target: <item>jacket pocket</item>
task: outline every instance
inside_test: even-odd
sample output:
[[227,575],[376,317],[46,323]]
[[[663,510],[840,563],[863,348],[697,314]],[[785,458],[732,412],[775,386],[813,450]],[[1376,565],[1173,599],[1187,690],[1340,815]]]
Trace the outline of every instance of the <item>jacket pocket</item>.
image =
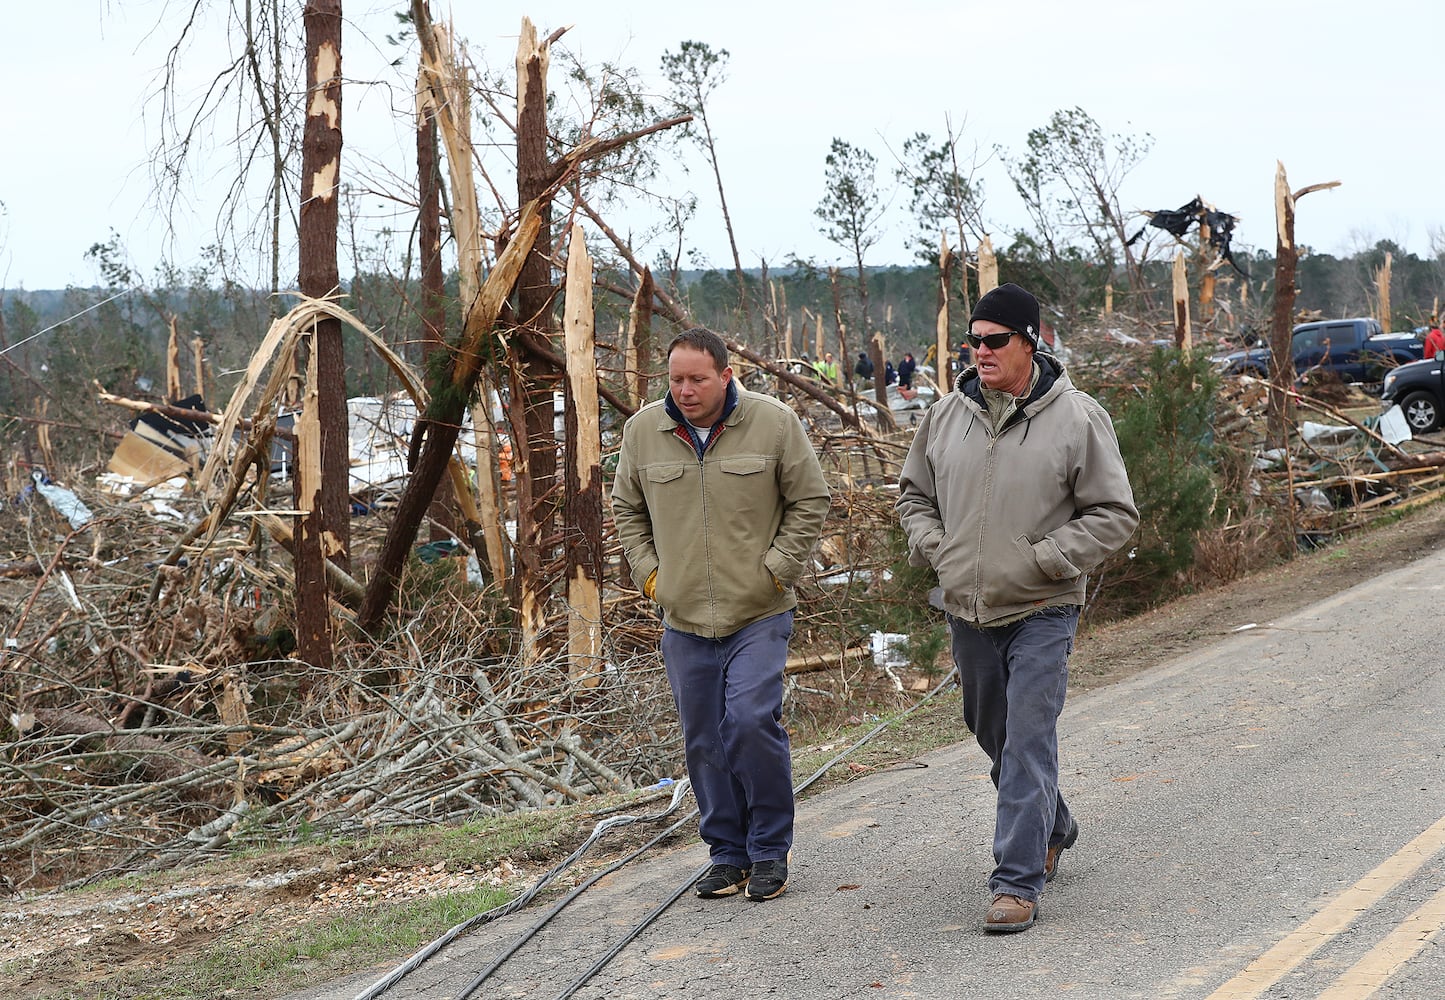
[[717,489],[716,497],[723,505],[717,512],[727,525],[727,531],[751,531],[766,530],[769,519],[779,504],[778,489],[775,477],[769,474],[770,462],[766,457],[758,455],[727,457],[718,462],[717,470],[722,474],[714,479]]
[[722,461],[719,466],[722,472],[732,475],[746,476],[763,472],[767,466],[767,460],[760,456],[731,458]]
[[984,571],[982,593],[985,603],[995,607],[1023,604],[1054,596],[1060,587],[1040,565],[1032,542],[1024,535],[1013,540],[1011,557],[1005,550],[999,554],[1008,557],[1008,564],[996,566]]
[[668,465],[666,466],[649,466],[646,471],[646,478],[649,483],[660,484],[669,483],[682,477],[685,471],[685,467],[681,465]]
[[[1034,560],[1046,577],[1054,581],[1062,581],[1071,580],[1079,576],[1081,571],[1068,560],[1053,540],[1046,538],[1029,545]],[[1024,539],[1024,544],[1030,544]]]

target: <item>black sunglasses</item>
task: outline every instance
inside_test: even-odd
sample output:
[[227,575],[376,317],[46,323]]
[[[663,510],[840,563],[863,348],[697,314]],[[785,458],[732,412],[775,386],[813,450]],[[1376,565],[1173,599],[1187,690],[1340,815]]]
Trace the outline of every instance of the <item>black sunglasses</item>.
[[980,336],[970,332],[965,334],[965,341],[971,348],[976,348],[982,345],[986,346],[991,350],[997,351],[1005,347],[1009,342],[1015,331],[1007,331]]

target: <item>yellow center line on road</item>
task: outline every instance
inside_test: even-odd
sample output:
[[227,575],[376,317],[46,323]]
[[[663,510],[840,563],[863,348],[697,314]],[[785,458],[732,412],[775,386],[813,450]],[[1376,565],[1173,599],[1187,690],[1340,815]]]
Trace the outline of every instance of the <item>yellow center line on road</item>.
[[1362,1000],[1378,991],[1396,972],[1440,932],[1445,921],[1445,889],[1442,889],[1407,918],[1357,963],[1334,982],[1317,1000]]
[[1254,1000],[1332,938],[1344,930],[1376,902],[1398,886],[1445,846],[1445,818],[1442,818],[1329,903],[1321,910],[1208,996],[1205,1000]]

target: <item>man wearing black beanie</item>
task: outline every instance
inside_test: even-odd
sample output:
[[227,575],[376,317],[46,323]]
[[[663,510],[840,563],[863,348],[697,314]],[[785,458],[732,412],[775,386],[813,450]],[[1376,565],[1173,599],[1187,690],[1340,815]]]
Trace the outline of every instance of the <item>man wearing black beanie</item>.
[[989,905],[982,925],[989,932],[1017,932],[1034,925],[1044,884],[1055,876],[1061,852],[1075,844],[1080,828],[1059,791],[1057,721],[1064,702],[1069,654],[1086,592],[1086,574],[1126,543],[1139,519],[1110,418],[1098,402],[1073,386],[1059,360],[1040,352],[1040,308],[1034,296],[1016,284],[1005,284],[981,296],[971,315],[967,342],[973,358],[948,393],[927,411],[915,434],[901,474],[897,507],[914,565],[931,565],[939,577],[963,694],[965,722],[989,758],[997,799]]

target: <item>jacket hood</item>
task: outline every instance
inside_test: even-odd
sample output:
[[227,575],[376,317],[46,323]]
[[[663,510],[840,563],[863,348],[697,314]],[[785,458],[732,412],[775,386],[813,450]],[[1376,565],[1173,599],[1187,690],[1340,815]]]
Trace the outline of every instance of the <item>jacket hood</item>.
[[[1030,402],[1042,397],[1056,381],[1067,378],[1064,366],[1058,359],[1047,353],[1035,352],[1034,358],[1040,369],[1040,380],[1025,403]],[[978,374],[978,366],[974,364],[967,367],[956,377],[953,388],[958,392],[982,404],[981,384]]]

